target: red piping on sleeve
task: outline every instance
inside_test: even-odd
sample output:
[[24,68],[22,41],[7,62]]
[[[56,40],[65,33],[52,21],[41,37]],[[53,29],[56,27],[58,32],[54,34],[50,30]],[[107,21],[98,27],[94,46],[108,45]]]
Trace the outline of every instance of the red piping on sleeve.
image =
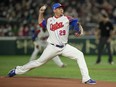
[[43,23],[40,23],[39,26],[43,28],[45,27],[41,24]]

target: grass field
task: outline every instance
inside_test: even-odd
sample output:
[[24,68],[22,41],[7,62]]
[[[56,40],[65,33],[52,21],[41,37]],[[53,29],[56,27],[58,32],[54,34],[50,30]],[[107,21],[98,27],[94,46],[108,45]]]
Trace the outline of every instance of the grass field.
[[[63,68],[60,68],[56,65],[55,65],[53,61],[50,61],[46,64],[38,68],[32,70],[22,75],[19,76],[32,76],[45,77],[49,77],[66,78],[76,78],[81,79],[81,76],[80,71],[76,63],[76,61],[72,60],[69,59],[61,56],[61,60],[66,64],[67,64],[67,67]],[[90,75],[93,79],[97,80],[110,81],[116,82],[116,56],[114,56],[114,60],[115,64],[113,65],[108,64],[107,60],[107,56],[103,56],[102,59],[102,60],[101,64],[97,65],[95,63],[96,57],[95,55],[87,56],[87,55],[85,56],[86,62],[87,64],[89,69]],[[0,56],[0,76],[6,76],[10,69],[11,69],[18,65],[22,65],[27,63],[29,59],[30,56]]]

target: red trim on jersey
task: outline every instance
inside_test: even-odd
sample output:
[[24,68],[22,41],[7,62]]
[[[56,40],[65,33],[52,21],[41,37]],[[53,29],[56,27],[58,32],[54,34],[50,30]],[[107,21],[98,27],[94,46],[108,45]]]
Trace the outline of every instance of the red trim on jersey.
[[39,25],[40,27],[44,28],[43,24],[42,26],[42,21]]
[[70,22],[73,18],[71,16],[66,16]]

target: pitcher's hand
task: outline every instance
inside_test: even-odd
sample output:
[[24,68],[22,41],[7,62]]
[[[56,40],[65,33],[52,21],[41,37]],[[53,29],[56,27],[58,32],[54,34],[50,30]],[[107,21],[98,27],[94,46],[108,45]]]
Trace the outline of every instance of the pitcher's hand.
[[44,13],[47,7],[47,5],[43,5],[39,10],[40,13]]

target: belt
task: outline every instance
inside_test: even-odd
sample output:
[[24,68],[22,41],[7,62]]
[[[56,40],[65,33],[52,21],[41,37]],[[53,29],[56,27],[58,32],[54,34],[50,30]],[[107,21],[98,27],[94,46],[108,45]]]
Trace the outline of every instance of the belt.
[[51,43],[51,45],[53,45],[60,48],[62,48],[66,45],[56,45]]

